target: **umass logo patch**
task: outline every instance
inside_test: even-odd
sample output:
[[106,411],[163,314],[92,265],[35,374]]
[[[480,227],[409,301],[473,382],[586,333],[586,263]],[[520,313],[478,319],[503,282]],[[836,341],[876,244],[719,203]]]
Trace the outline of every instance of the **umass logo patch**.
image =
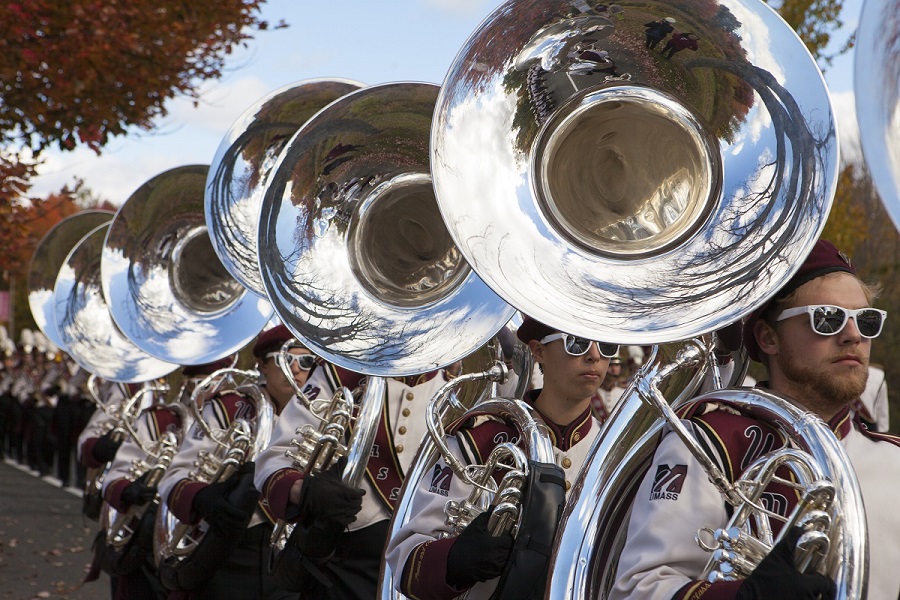
[[436,464],[433,469],[429,491],[434,494],[438,494],[444,496],[448,496],[453,473],[451,468],[447,466],[442,467],[440,464]]
[[659,465],[655,476],[653,485],[650,496],[650,500],[677,500],[683,486],[687,471],[687,465],[675,465],[671,467],[668,465]]

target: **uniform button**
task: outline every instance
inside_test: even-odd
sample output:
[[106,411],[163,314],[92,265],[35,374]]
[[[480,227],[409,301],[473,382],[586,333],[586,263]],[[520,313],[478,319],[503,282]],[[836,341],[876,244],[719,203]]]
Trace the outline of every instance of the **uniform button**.
[[407,392],[406,396],[406,400],[408,400],[410,401],[414,399],[414,394],[411,392]]
[[572,463],[572,461],[567,457],[563,459],[562,464],[563,468],[567,469],[571,467]]
[[402,411],[402,416],[407,417],[411,414],[411,412],[408,408],[404,408]]
[[401,444],[400,444],[396,446],[396,452],[398,453],[402,453],[404,446]]
[[565,487],[566,491],[569,491],[571,487],[571,482],[568,480],[566,480],[565,483]]
[[579,432],[578,434],[577,431],[573,436],[573,440],[576,442],[580,441],[581,437]]
[[402,426],[398,428],[398,433],[401,434],[401,435],[406,433],[407,432],[407,428],[405,426]]

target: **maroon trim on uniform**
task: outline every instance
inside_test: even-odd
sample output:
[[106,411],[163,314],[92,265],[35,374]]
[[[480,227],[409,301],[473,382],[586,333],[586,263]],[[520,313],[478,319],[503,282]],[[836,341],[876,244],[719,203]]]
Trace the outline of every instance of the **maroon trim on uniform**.
[[594,415],[600,423],[604,423],[609,417],[609,415],[602,397],[598,392],[591,396],[591,404]]
[[186,478],[179,481],[172,490],[169,495],[167,503],[172,513],[181,521],[188,524],[197,524],[200,520],[199,515],[192,511],[192,507],[194,498],[199,491],[205,488],[208,484],[195,481]]
[[422,374],[395,378],[396,380],[401,382],[408,387],[415,387],[432,379],[441,371],[439,369]]
[[[539,410],[535,408],[550,431],[553,445],[564,452],[569,450],[588,434],[593,424],[590,404],[582,414],[570,423],[564,426],[554,423]],[[531,390],[525,394],[525,399],[533,408],[541,390]]]
[[303,478],[302,474],[298,470],[291,468],[283,468],[273,473],[266,481],[263,487],[260,503],[264,510],[276,518],[284,520],[287,512],[287,508],[290,501],[290,490],[295,482]]
[[737,580],[712,583],[708,582],[695,581],[688,584],[682,588],[673,596],[672,600],[698,600],[702,598],[704,600],[735,600],[737,597],[737,592],[743,581]]
[[484,421],[476,426],[462,429],[459,433],[466,439],[469,447],[474,449],[477,455],[473,458],[480,464],[484,464],[490,454],[498,444],[508,442],[519,443],[519,433],[516,428],[504,422],[491,419]]
[[124,509],[121,498],[122,494],[131,482],[125,478],[120,478],[108,484],[104,496],[105,500],[116,510],[121,512]]
[[438,540],[430,541],[417,546],[409,556],[403,570],[401,582],[401,592],[414,600],[450,600],[462,594],[465,590],[452,587],[446,583],[447,556],[456,538],[445,538]]
[[886,442],[894,445],[900,447],[900,437],[893,434],[877,432],[875,432],[868,430],[866,424],[860,421],[859,415],[855,415],[855,421],[860,432],[866,437],[873,440]]
[[92,437],[87,439],[86,439],[82,445],[81,458],[81,463],[87,468],[99,468],[106,464],[105,462],[100,462],[95,459],[92,452],[93,448],[100,437]]
[[863,402],[861,398],[856,398],[855,400],[851,401],[850,406],[852,408],[853,412],[860,416],[863,419],[869,422],[874,423],[875,419]]
[[149,409],[150,422],[154,429],[153,433],[154,439],[158,439],[167,431],[175,432],[181,425],[181,420],[179,415],[166,406],[159,406]]
[[404,476],[395,452],[393,437],[393,431],[388,413],[389,407],[388,392],[386,387],[384,400],[375,438],[366,466],[366,474],[381,501],[391,513],[394,509],[398,498],[396,493],[402,485]]

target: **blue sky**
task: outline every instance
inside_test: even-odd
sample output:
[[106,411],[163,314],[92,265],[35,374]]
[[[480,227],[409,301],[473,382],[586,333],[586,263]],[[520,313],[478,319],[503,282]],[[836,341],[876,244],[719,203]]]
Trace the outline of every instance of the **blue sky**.
[[[273,22],[283,19],[291,25],[285,30],[259,32],[249,44],[229,58],[224,78],[204,85],[201,103],[196,109],[188,100],[175,100],[166,105],[170,113],[150,132],[137,131],[111,142],[99,157],[87,149],[66,153],[50,152],[32,191],[34,195],[43,196],[80,176],[94,192],[118,205],[145,181],[165,170],[182,165],[210,163],[221,140],[236,118],[258,99],[279,87],[304,79],[336,76],[371,84],[394,81],[422,81],[440,84],[454,57],[477,26],[498,4],[497,0],[344,0],[335,3],[318,0],[268,0],[263,6],[263,18]],[[852,88],[852,53],[837,60],[825,73],[844,135],[849,140],[854,119]],[[844,19],[846,32],[855,28],[862,0],[846,0]]]

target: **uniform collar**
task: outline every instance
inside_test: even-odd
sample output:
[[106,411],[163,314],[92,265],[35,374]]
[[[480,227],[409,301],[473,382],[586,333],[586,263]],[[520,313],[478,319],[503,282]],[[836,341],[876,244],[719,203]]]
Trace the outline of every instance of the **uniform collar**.
[[[584,411],[568,425],[563,426],[553,422],[535,407],[535,411],[539,414],[549,430],[553,445],[563,451],[568,451],[576,444],[587,436],[593,424],[590,405]],[[536,389],[526,392],[524,400],[534,408],[534,403],[542,389]]]

